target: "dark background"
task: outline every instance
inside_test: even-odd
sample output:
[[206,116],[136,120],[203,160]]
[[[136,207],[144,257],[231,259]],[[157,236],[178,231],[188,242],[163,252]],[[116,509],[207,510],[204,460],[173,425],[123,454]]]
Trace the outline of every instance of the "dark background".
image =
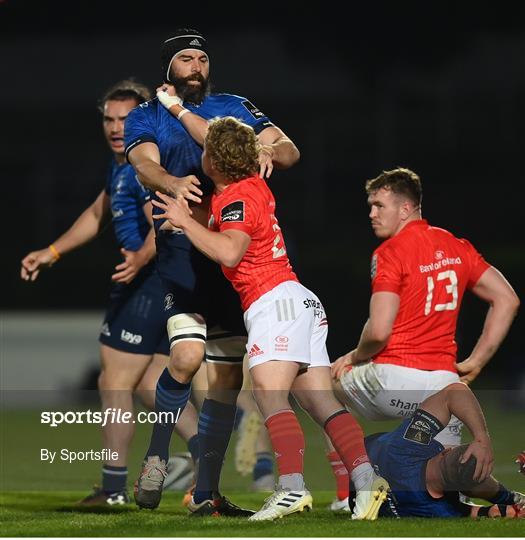
[[[46,246],[65,230],[102,189],[110,154],[103,139],[97,101],[109,85],[130,75],[153,87],[160,81],[159,46],[178,26],[194,26],[206,34],[211,48],[211,76],[214,89],[247,96],[296,142],[302,154],[300,163],[288,171],[275,173],[271,185],[278,202],[278,215],[294,265],[303,283],[321,296],[330,320],[329,351],[333,359],[354,347],[366,317],[369,297],[369,258],[377,242],[370,229],[363,187],[365,180],[396,166],[410,167],[421,176],[424,188],[424,218],[471,240],[490,262],[502,270],[522,298],[525,284],[525,254],[523,237],[525,148],[525,7],[512,2],[428,2],[306,3],[268,2],[237,6],[222,2],[141,2],[72,2],[66,6],[50,2],[0,1],[1,117],[0,173],[4,192],[3,283],[2,306],[9,310],[72,309],[104,309],[110,285],[109,274],[119,259],[110,229],[97,241],[62,260],[31,285],[19,280],[19,261],[28,251]],[[521,314],[489,370],[505,388],[516,387],[524,371],[523,318]],[[466,298],[457,334],[461,358],[469,353],[481,329],[485,308],[477,299]]]

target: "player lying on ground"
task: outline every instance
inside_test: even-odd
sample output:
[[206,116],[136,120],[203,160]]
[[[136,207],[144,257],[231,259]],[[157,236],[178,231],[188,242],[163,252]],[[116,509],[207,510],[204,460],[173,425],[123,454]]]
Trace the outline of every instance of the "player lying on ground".
[[[410,169],[396,168],[365,182],[370,210],[369,216],[374,233],[383,243],[373,252],[371,268],[372,291],[368,318],[356,348],[335,361],[332,366],[338,397],[354,412],[370,420],[384,420],[411,416],[425,398],[456,381],[472,382],[495,353],[508,332],[519,306],[519,299],[504,276],[486,261],[467,240],[458,238],[444,229],[432,226],[421,217],[422,187],[420,177]],[[468,359],[457,363],[455,336],[459,311],[466,291],[471,292],[489,305],[482,332]],[[452,416],[450,423],[439,435],[438,440],[447,447],[461,444],[461,423]],[[330,458],[340,469],[335,455]]]
[[[417,410],[412,418],[406,420],[393,432],[371,435],[366,438],[366,448],[371,461],[383,477],[390,483],[391,491],[387,503],[382,506],[379,516],[406,517],[525,517],[525,494],[507,489],[491,475],[493,464],[493,451],[484,416],[478,401],[472,392],[464,383],[458,382],[450,385],[425,400]],[[445,448],[435,437],[446,427],[452,415],[462,421],[473,436],[473,442],[452,448]],[[461,502],[460,494],[490,502],[493,506],[480,506]]]

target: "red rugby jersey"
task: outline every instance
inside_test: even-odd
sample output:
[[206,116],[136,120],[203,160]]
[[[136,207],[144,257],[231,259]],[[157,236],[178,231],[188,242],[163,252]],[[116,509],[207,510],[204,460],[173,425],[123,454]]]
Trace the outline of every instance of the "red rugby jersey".
[[389,291],[399,294],[400,305],[391,336],[386,346],[373,360],[378,363],[388,363],[425,370],[444,370],[456,372],[455,365],[457,348],[455,337],[458,313],[465,290],[474,286],[489,265],[467,240],[457,238],[448,231],[428,225],[427,220],[418,220],[409,223],[395,236],[385,241],[374,252],[371,266],[372,292]]
[[298,281],[292,269],[287,255],[283,237],[275,215],[275,200],[265,181],[257,175],[229,185],[223,192],[214,194],[211,202],[209,228],[216,231],[222,231],[234,229],[242,231],[249,235],[252,239],[245,254],[239,264],[233,268],[222,267],[223,272],[240,296],[243,310],[247,310],[254,301],[284,281]]

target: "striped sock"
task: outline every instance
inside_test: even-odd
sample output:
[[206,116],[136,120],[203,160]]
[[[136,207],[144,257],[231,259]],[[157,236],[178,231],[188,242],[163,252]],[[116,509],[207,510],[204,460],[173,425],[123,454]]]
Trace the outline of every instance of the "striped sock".
[[196,435],[192,436],[187,442],[187,448],[191,455],[193,463],[197,463],[199,456],[199,438],[197,433]]
[[362,429],[359,424],[351,414],[347,410],[342,410],[337,412],[327,419],[324,426],[325,431],[329,437],[333,445],[340,457],[347,471],[350,473],[358,466],[364,463],[369,463],[369,459],[364,444],[364,435]]
[[102,489],[105,493],[110,494],[127,490],[126,489],[128,471],[127,467],[112,466],[104,464],[102,468]]
[[278,471],[280,476],[303,473],[303,467],[305,443],[304,434],[295,414],[292,410],[283,410],[274,414],[267,418],[265,424],[267,428],[277,462]]
[[191,386],[190,383],[180,383],[172,377],[167,368],[165,368],[158,381],[156,386],[155,409],[156,413],[163,413],[170,412],[173,416],[173,421],[169,421],[165,418],[161,418],[162,422],[158,421],[153,425],[153,429],[149,447],[145,457],[158,455],[162,460],[168,461],[170,440],[176,421],[185,407],[189,398]]
[[213,497],[213,493],[219,491],[219,481],[225,454],[232,433],[236,409],[235,405],[220,402],[210,399],[205,399],[199,417],[198,435],[199,439],[199,471],[194,496],[194,500],[197,504]]
[[340,500],[346,499],[349,495],[349,474],[337,451],[334,450],[326,454],[335,477],[337,498]]

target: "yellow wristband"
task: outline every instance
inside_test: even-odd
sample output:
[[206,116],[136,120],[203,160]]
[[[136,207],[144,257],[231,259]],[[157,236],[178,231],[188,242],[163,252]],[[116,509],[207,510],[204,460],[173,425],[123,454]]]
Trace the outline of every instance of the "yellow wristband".
[[59,260],[61,256],[59,252],[53,244],[52,244],[48,246],[50,247],[49,248],[52,253],[54,257],[55,261],[57,261]]

